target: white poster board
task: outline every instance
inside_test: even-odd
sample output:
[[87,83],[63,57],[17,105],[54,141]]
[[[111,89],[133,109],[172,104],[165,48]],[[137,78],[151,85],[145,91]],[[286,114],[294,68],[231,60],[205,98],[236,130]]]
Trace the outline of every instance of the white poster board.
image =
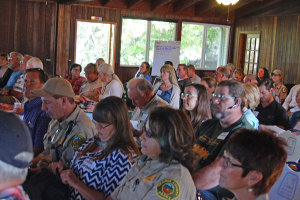
[[160,69],[164,64],[165,61],[172,61],[175,68],[177,67],[179,63],[180,49],[180,41],[155,41],[154,54],[152,70],[152,76],[160,76]]

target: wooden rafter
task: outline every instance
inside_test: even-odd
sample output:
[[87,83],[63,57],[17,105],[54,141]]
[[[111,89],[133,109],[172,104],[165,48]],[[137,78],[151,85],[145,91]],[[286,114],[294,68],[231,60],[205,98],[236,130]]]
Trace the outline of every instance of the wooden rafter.
[[[239,2],[235,5],[229,7],[230,11],[230,12],[239,8],[244,7],[251,3],[259,1],[260,2],[265,1],[263,0],[239,0]],[[217,13],[216,11],[216,17],[221,16],[227,15],[228,11],[227,6],[226,7],[225,5],[226,9],[219,9]]]
[[107,3],[111,0],[98,0],[102,5],[103,6],[107,5]]
[[205,1],[203,0],[178,0],[180,1],[176,1],[174,4],[173,8],[174,12],[179,12],[177,11],[183,10],[192,6],[198,3],[198,2]]
[[92,2],[95,0],[58,0],[59,3],[72,3],[85,2]]
[[248,5],[235,10],[235,17],[238,18],[247,16],[253,13],[263,9],[268,8],[273,5],[277,4],[279,2],[283,0],[264,0],[266,1],[261,1],[253,2],[249,4],[246,4]]
[[203,14],[212,9],[216,6],[217,6],[217,5],[216,1],[205,1],[198,3],[195,7],[195,15],[197,16],[201,16],[199,15]]
[[127,7],[128,8],[130,8],[135,5],[143,1],[144,0],[128,0],[126,1]]
[[167,4],[172,2],[172,0],[151,0],[151,9],[152,11],[157,9]]

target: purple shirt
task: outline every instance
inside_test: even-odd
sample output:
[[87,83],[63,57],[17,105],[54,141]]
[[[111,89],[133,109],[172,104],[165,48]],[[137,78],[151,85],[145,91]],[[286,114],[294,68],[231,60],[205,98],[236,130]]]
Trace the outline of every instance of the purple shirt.
[[23,120],[27,125],[29,127],[32,139],[33,147],[36,148],[44,149],[43,140],[44,135],[47,131],[48,129],[48,125],[51,120],[50,116],[44,111],[42,111],[42,101],[40,97],[37,98],[31,101],[26,102],[24,106],[24,110],[23,113],[24,115]]

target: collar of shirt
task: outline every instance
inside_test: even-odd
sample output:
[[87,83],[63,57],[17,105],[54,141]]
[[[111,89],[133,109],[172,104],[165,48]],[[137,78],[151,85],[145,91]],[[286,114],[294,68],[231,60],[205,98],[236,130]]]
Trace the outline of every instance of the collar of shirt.
[[70,121],[74,121],[74,123],[77,119],[80,111],[80,109],[77,105],[75,109],[67,118],[68,119],[66,119],[61,122],[59,122],[59,127],[60,129],[64,129],[67,128],[68,125]]
[[42,102],[41,97],[37,97],[39,98],[36,98],[30,101],[26,102],[24,106],[24,110],[29,111],[31,111],[37,107],[41,107],[42,106]]

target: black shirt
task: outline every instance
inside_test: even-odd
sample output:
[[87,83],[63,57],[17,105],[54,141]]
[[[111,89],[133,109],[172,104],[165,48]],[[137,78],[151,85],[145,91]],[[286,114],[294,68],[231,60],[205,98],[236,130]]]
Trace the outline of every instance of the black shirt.
[[288,124],[288,115],[285,109],[278,103],[274,100],[273,101],[273,102],[264,108],[262,107],[261,102],[256,109],[259,113],[257,117],[257,120],[258,118],[260,124],[269,125],[283,126],[286,128]]

